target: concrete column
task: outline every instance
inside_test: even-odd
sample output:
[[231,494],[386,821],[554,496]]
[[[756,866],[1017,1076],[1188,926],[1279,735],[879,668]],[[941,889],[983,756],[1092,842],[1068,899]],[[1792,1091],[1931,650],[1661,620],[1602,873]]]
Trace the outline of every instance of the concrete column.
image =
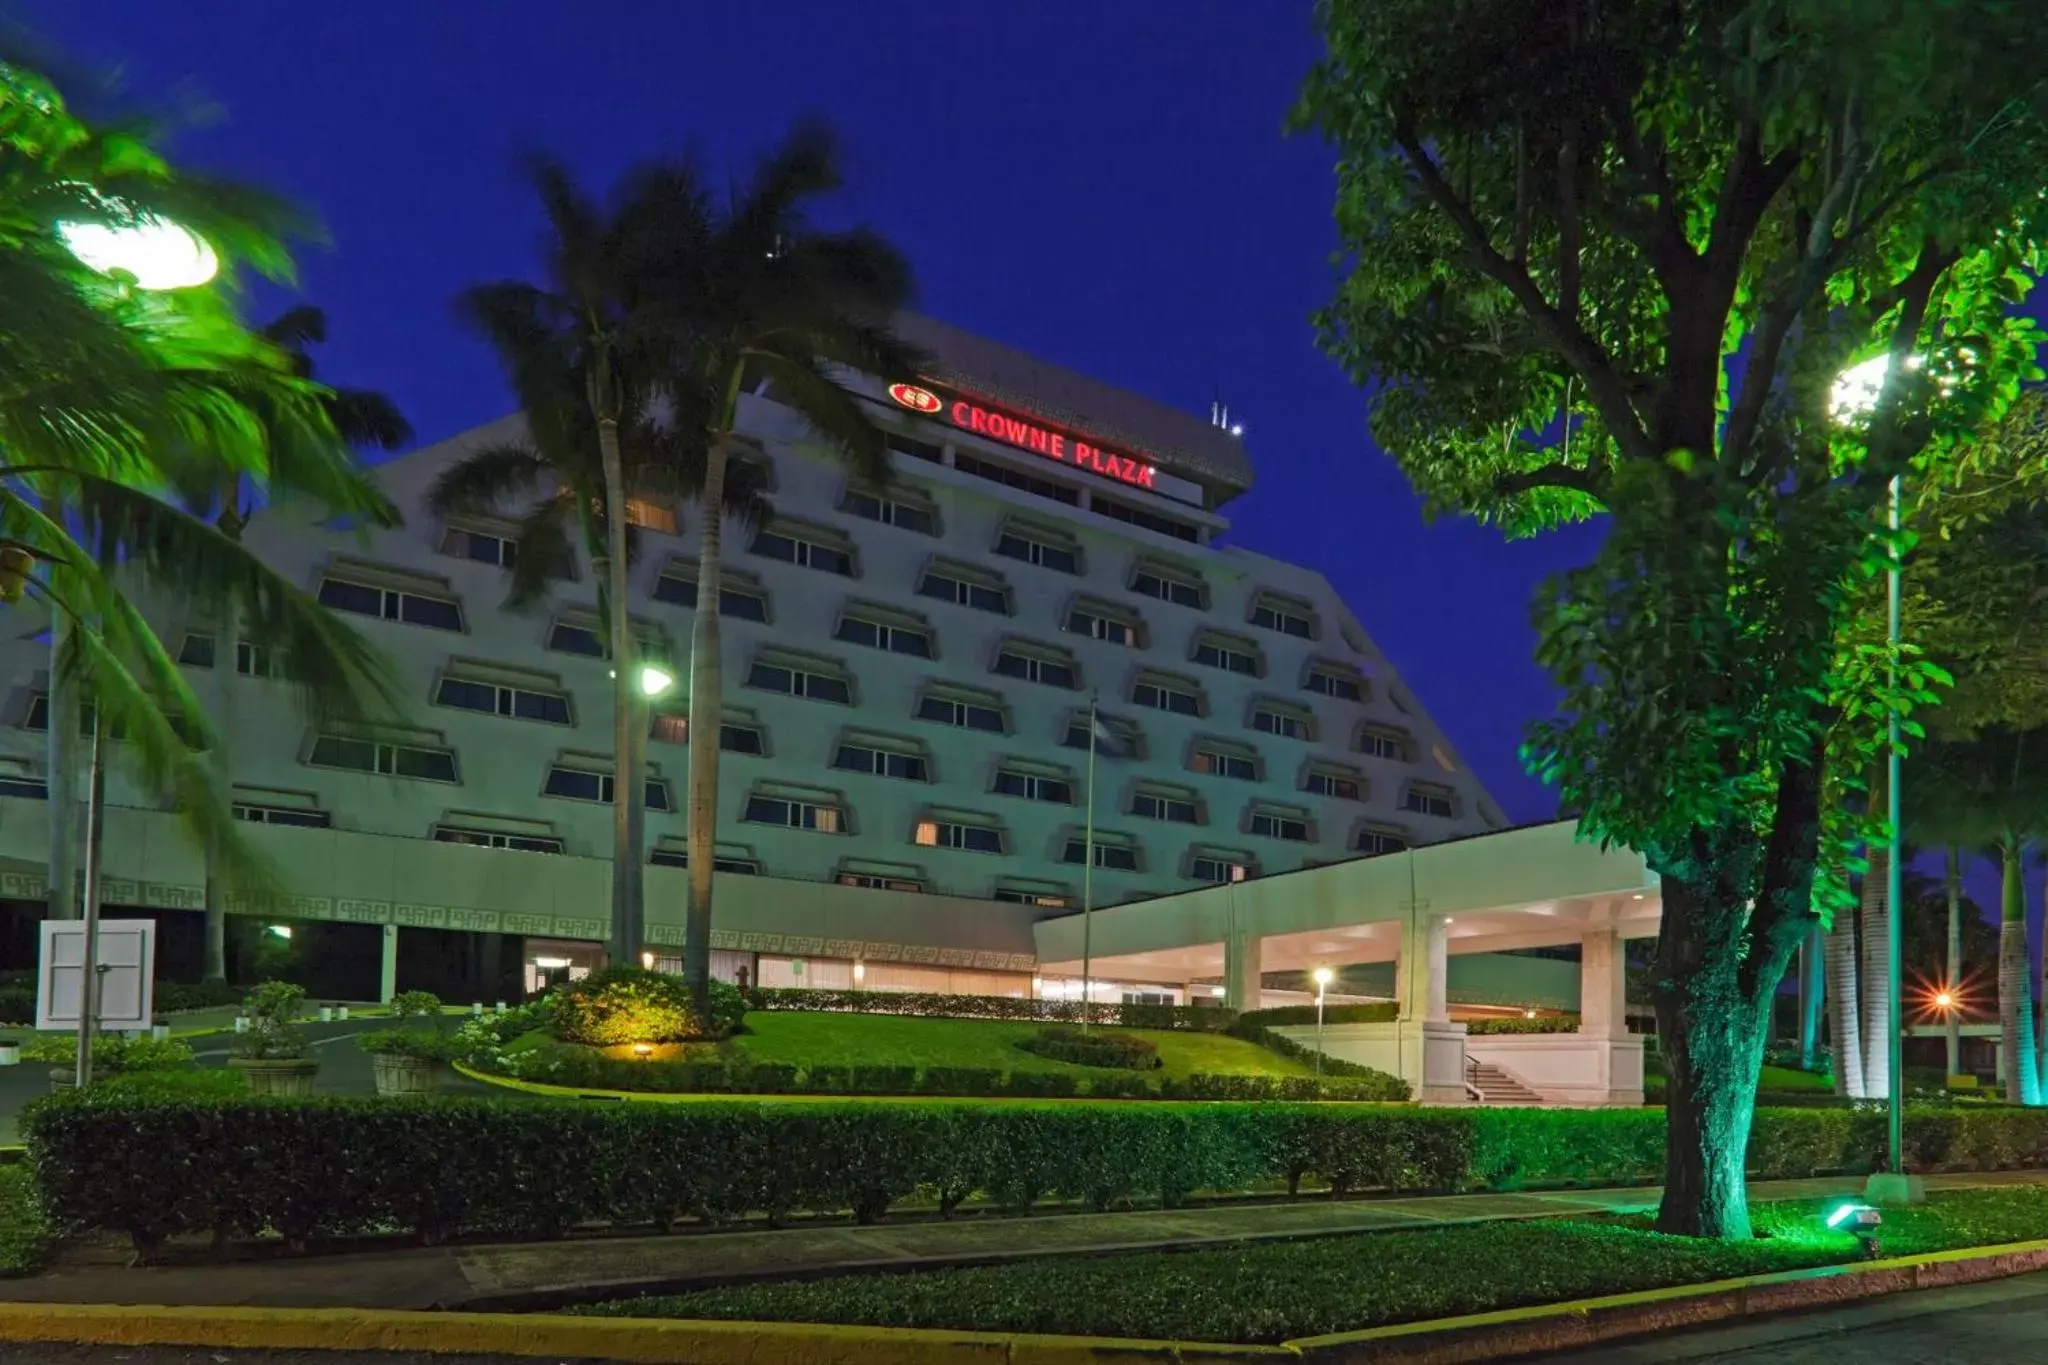
[[1402,1020],[1448,1022],[1447,985],[1447,957],[1448,919],[1430,914],[1425,910],[1412,911],[1404,927],[1397,961],[1396,992]]
[[1224,983],[1225,987],[1224,1006],[1229,1009],[1241,1012],[1260,1008],[1262,1001],[1262,940],[1259,936],[1234,928],[1225,940]]
[[380,984],[380,1001],[389,1005],[397,992],[397,970],[398,926],[394,924],[384,924],[382,930]]
[[1580,1034],[1612,1038],[1626,1035],[1625,956],[1622,939],[1614,928],[1587,929],[1582,938]]

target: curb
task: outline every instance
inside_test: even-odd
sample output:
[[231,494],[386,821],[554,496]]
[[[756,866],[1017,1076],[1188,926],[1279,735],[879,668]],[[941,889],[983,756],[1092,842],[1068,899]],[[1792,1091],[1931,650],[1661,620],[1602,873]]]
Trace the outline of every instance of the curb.
[[0,1342],[118,1346],[168,1345],[228,1349],[414,1352],[728,1365],[1115,1365],[1292,1361],[1314,1365],[1455,1365],[1594,1346],[1624,1338],[1781,1312],[1832,1307],[1914,1290],[1963,1285],[2048,1269],[2048,1239],[1758,1276],[1300,1339],[1274,1346],[805,1324],[342,1309],[188,1308],[0,1302]]

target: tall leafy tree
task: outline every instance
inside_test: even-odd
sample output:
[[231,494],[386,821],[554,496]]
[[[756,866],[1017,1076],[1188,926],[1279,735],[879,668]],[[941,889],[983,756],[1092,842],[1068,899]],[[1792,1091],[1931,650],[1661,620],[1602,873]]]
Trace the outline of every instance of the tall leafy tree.
[[[1771,1001],[1796,947],[1847,894],[1832,876],[1864,832],[1851,796],[1875,761],[1886,714],[1924,700],[1936,675],[1914,655],[1840,646],[1860,581],[1884,567],[1886,487],[1895,475],[1948,462],[1955,437],[2009,404],[2034,363],[2036,329],[2007,311],[2042,260],[2043,81],[2035,54],[2048,35],[2048,12],[1986,0],[1931,8],[1858,0],[1465,0],[1324,0],[1317,11],[1327,51],[1305,85],[1300,117],[1338,148],[1337,224],[1349,254],[1335,299],[1318,317],[1323,346],[1373,392],[1373,431],[1435,509],[1483,517],[1518,535],[1604,515],[1608,534],[1593,561],[1551,582],[1537,603],[1541,659],[1563,688],[1561,715],[1534,728],[1528,756],[1590,836],[1639,848],[1663,879],[1655,1006],[1667,1065],[1667,1178],[1657,1226],[1670,1233],[1739,1238],[1750,1234],[1742,1172]],[[1862,415],[1835,411],[1835,378],[1853,362],[1881,353],[1894,362]]]
[[[282,204],[260,193],[179,173],[153,149],[147,126],[95,127],[73,114],[51,81],[0,52],[0,290],[10,301],[0,340],[0,598],[25,599],[52,628],[51,707],[52,913],[75,913],[74,847],[79,721],[89,713],[205,843],[217,843],[251,888],[267,884],[269,871],[243,847],[206,754],[217,739],[205,711],[149,626],[142,604],[172,599],[218,611],[226,606],[305,662],[326,705],[339,711],[389,699],[382,672],[368,646],[288,582],[180,505],[238,475],[262,489],[295,487],[337,510],[379,520],[390,509],[359,477],[323,408],[323,391],[293,374],[284,354],[243,326],[233,307],[233,271],[240,266],[281,278],[290,270],[281,235],[302,226]],[[131,275],[98,273],[74,253],[78,225],[127,230],[161,217],[185,225],[212,247],[226,269],[218,283],[150,291]]]
[[[822,449],[844,461],[857,476],[879,482],[891,476],[884,434],[844,382],[848,372],[885,376],[916,375],[928,360],[892,332],[892,316],[912,298],[910,272],[898,252],[869,230],[827,231],[809,217],[818,200],[841,186],[835,139],[822,123],[801,123],[730,193],[714,191],[693,165],[652,168],[637,181],[659,250],[645,277],[653,286],[649,319],[662,354],[659,369],[677,426],[704,455],[703,504],[718,508],[747,442],[734,431],[744,379],[757,379],[804,420]],[[700,1009],[708,1007],[722,696],[722,660],[718,613],[723,545],[720,517],[706,514],[701,529],[689,682],[693,723],[687,803],[689,895],[683,973]]]
[[[367,389],[320,389],[319,400],[336,435],[351,448],[393,450],[412,440],[412,429],[397,407],[387,396]],[[240,644],[266,648],[267,643],[242,630],[232,600],[224,604],[216,630],[217,652],[212,703],[218,734],[213,753],[219,782],[230,784],[232,739],[236,729],[234,710]],[[307,304],[289,309],[259,330],[259,337],[277,347],[293,377],[309,385],[316,379],[311,347],[326,340],[326,317],[323,311]],[[208,843],[204,887],[205,918],[203,980],[214,982],[226,980],[226,905],[229,889],[218,842]],[[252,488],[238,474],[227,481],[210,510],[221,533],[238,544],[256,508]],[[260,417],[264,406],[254,405]]]

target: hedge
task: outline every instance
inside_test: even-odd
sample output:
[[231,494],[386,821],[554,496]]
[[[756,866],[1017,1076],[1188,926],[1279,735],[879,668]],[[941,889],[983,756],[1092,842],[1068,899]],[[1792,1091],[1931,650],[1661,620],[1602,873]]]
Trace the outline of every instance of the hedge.
[[[1392,1022],[1399,1017],[1399,1004],[1391,1000],[1358,1004],[1326,1006],[1320,1015],[1325,1025]],[[1313,1004],[1247,1011],[1237,1016],[1237,1025],[1245,1027],[1312,1026],[1318,1021],[1318,1010]]]
[[[103,1096],[91,1091],[37,1100],[21,1123],[46,1214],[59,1233],[127,1232],[145,1255],[171,1235],[251,1236],[270,1228],[291,1243],[398,1228],[429,1240],[461,1235],[555,1238],[588,1221],[667,1228],[683,1217],[722,1222],[750,1215],[848,1211],[868,1222],[919,1192],[948,1212],[975,1194],[1014,1212],[1055,1197],[1103,1208],[1138,1199],[1176,1206],[1198,1191],[1230,1192],[1313,1180],[1336,1190],[1454,1191],[1650,1181],[1660,1176],[1663,1117],[1654,1111],[1375,1108],[1277,1104],[981,1106],[914,1102],[770,1106],[740,1102],[591,1106],[451,1097],[394,1101],[329,1097],[300,1100]],[[1751,1142],[1750,1175],[1774,1179],[1873,1170],[1886,1150],[1881,1111],[1761,1110]],[[1905,1134],[1909,1168],[1983,1170],[2048,1166],[2048,1112],[2019,1109],[1908,1111]]]
[[1084,1033],[1070,1026],[1052,1026],[1016,1043],[1018,1048],[1055,1060],[1076,1065],[1134,1070],[1158,1069],[1162,1064],[1156,1044],[1135,1035],[1108,1031]]
[[[1069,1074],[959,1066],[853,1065],[766,1063],[731,1057],[666,1060],[617,1057],[583,1047],[549,1043],[514,1055],[480,1050],[468,1056],[481,1069],[564,1087],[648,1093],[854,1094],[1032,1098],[1085,1096],[1089,1098],[1396,1101],[1409,1099],[1409,1087],[1398,1078],[1370,1068],[1325,1058],[1323,1079],[1197,1074],[1182,1078],[1113,1074],[1081,1078]],[[1314,1054],[1276,1036],[1275,1046],[1311,1061]]]
[[1510,1017],[1475,1019],[1467,1022],[1467,1035],[1472,1037],[1514,1035],[1544,1035],[1577,1032],[1581,1026],[1579,1017],[1575,1014],[1532,1017]]
[[[763,987],[745,992],[749,1008],[768,1011],[810,1011],[889,1014],[916,1017],[979,1019],[1058,1023],[1081,1022],[1081,1002],[1001,996]],[[1119,1027],[1208,1032],[1222,1032],[1236,1015],[1222,1008],[1144,1004],[1096,1004],[1090,1009],[1091,1022]]]

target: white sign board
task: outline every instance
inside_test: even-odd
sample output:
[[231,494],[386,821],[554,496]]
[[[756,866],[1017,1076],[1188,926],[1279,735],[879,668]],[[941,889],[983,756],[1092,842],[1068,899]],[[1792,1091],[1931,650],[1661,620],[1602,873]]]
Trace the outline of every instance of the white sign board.
[[[106,1031],[147,1031],[152,1023],[154,950],[156,925],[153,920],[101,920],[98,925],[97,963],[99,980],[98,1027]],[[86,934],[83,920],[44,920],[41,925],[36,1028],[41,1029],[76,1029],[82,1013]]]

